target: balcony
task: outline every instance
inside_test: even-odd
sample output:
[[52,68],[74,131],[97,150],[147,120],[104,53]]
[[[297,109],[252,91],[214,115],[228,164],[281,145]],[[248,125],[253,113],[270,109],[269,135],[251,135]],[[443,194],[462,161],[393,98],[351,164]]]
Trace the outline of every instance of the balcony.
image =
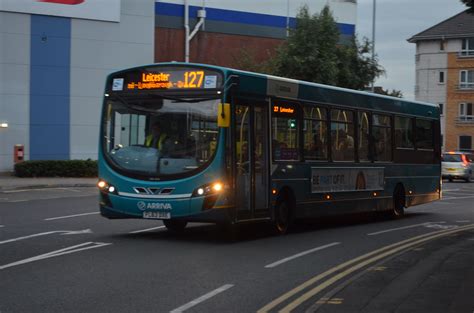
[[462,115],[460,116],[458,116],[455,120],[457,125],[458,124],[474,124],[474,115]]
[[474,90],[474,82],[461,82],[460,84],[456,86],[458,90]]
[[459,52],[458,52],[457,56],[459,57],[457,58],[474,58],[474,50],[463,50]]

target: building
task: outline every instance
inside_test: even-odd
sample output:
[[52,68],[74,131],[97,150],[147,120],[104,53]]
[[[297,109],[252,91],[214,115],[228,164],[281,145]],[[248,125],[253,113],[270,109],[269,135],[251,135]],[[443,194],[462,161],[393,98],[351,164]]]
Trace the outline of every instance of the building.
[[0,122],[4,127],[0,128],[0,171],[10,171],[13,167],[13,149],[16,144],[24,144],[25,160],[64,159],[97,159],[99,123],[106,74],[121,68],[153,62],[154,42],[154,0],[100,0],[24,0],[20,1],[0,0]]
[[474,99],[474,15],[464,11],[438,24],[411,37],[408,41],[416,44],[416,79],[415,94],[416,100],[425,101],[439,104],[443,112],[441,129],[442,129],[444,151],[460,150],[467,151],[474,151],[473,139],[474,135],[474,115],[473,111]]
[[193,62],[212,64],[234,67],[238,65],[238,60],[243,50],[255,57],[257,61],[267,58],[282,42],[287,36],[287,29],[295,25],[295,17],[302,5],[307,5],[311,13],[318,13],[328,4],[338,24],[342,40],[346,40],[355,34],[357,11],[356,0],[266,0],[262,1],[244,0],[156,0],[155,61],[185,61],[185,22],[184,15],[186,2],[189,7],[189,22],[190,32],[195,29],[196,24],[202,19],[202,25],[190,43],[189,60]]
[[106,75],[118,69],[155,62],[185,60],[185,11],[189,9],[189,34],[196,30],[195,36],[190,41],[189,58],[191,62],[209,63],[225,66],[235,66],[235,61],[243,50],[255,55],[260,60],[267,57],[286,38],[288,29],[295,25],[295,17],[301,5],[308,4],[311,12],[317,13],[328,3],[339,26],[343,40],[348,39],[355,34],[356,0],[225,0],[20,0],[0,0],[0,172],[12,171],[14,163],[13,157],[14,145],[24,145],[24,160],[96,159],[98,149],[99,121]]

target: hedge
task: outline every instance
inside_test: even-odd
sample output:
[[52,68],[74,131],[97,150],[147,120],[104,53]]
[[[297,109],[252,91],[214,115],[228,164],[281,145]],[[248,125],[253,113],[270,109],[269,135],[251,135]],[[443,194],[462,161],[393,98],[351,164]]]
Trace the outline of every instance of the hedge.
[[92,160],[53,160],[31,161],[26,161],[15,164],[14,171],[15,169],[15,176],[22,177],[97,177],[98,173],[98,168],[97,161]]

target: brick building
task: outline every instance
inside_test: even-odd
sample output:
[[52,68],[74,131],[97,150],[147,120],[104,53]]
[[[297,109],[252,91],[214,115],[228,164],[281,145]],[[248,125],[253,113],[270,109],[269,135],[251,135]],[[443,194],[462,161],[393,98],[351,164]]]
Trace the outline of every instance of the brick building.
[[264,1],[242,0],[229,0],[225,1],[213,0],[156,0],[155,7],[155,62],[172,61],[184,61],[185,51],[185,18],[184,20],[186,2],[189,10],[189,27],[191,33],[202,18],[203,22],[190,44],[189,58],[190,62],[211,64],[234,67],[238,66],[238,59],[244,50],[258,61],[264,60],[287,38],[287,28],[294,27],[296,14],[303,5],[307,5],[311,13],[319,13],[325,5],[329,6],[339,28],[342,43],[355,35],[357,4],[355,0],[268,0]]
[[473,140],[474,134],[474,15],[464,11],[438,24],[411,37],[408,41],[417,45],[416,54],[416,79],[415,94],[416,100],[425,101],[440,104],[443,113],[441,129],[443,137],[443,151],[457,150],[474,151],[474,146]]

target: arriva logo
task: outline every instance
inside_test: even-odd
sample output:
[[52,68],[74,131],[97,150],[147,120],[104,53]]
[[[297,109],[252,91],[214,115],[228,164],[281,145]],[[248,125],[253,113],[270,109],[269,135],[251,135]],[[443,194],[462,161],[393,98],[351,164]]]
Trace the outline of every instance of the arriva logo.
[[156,210],[172,210],[172,205],[169,203],[158,203],[154,202],[150,203],[145,203],[144,201],[141,201],[137,202],[137,207],[141,210],[149,209]]

